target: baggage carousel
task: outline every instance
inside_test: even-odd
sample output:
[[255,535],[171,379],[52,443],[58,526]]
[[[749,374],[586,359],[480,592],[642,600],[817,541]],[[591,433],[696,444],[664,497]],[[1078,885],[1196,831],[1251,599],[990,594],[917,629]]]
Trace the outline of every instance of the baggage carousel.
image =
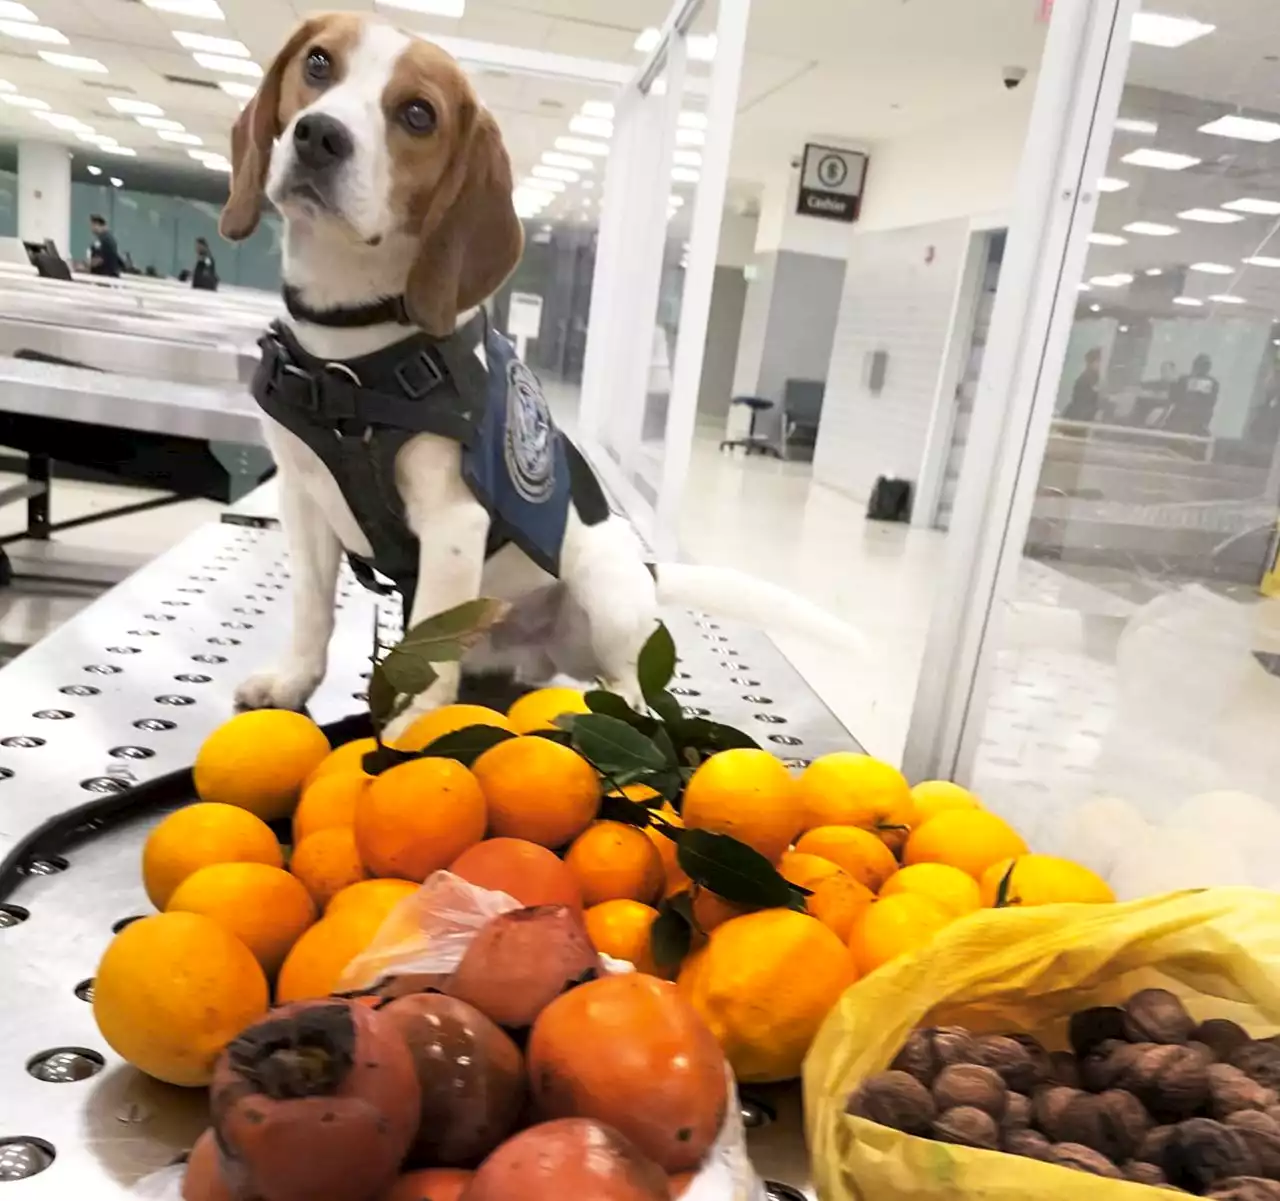
[[[205,1093],[159,1085],[122,1062],[98,1036],[91,1010],[94,969],[114,930],[150,910],[139,878],[141,844],[161,813],[131,807],[130,789],[188,767],[204,737],[231,714],[235,684],[271,659],[285,632],[289,568],[282,536],[260,502],[236,507],[223,522],[205,525],[0,671],[0,1013],[0,1201],[103,1201],[140,1196],[138,1182],[181,1157],[207,1122]],[[664,614],[681,654],[675,690],[690,711],[738,725],[797,768],[820,754],[857,745],[763,634],[706,615],[681,611]],[[344,570],[328,675],[310,705],[315,720],[327,725],[361,714],[375,622],[385,642],[399,635],[398,606],[373,598]],[[812,1198],[796,1086],[745,1090],[752,1159],[777,1201]]]

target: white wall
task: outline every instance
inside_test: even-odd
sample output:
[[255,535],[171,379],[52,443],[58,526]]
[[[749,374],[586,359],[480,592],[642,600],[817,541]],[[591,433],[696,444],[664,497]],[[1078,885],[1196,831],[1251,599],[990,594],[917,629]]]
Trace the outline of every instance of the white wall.
[[1016,173],[1020,163],[1034,91],[1026,84],[989,108],[965,115],[963,121],[872,145],[858,233],[917,225],[945,219],[1003,213],[1011,207]]
[[758,223],[759,219],[756,215],[742,216],[726,210],[722,215],[720,240],[717,252],[717,266],[745,267],[754,260]]
[[[918,479],[947,358],[955,300],[963,275],[971,225],[966,217],[902,229],[860,232],[853,241],[847,268],[814,463],[814,479],[864,501],[879,474]],[[872,396],[864,381],[867,356],[880,349],[888,353],[886,383],[879,396]]]

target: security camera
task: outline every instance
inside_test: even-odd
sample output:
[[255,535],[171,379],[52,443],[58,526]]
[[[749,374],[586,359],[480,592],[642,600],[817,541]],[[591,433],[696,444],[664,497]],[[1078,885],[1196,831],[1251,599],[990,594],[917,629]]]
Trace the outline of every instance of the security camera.
[[1019,66],[1007,66],[1002,69],[1003,82],[1006,89],[1012,90],[1017,88],[1027,76],[1027,68]]

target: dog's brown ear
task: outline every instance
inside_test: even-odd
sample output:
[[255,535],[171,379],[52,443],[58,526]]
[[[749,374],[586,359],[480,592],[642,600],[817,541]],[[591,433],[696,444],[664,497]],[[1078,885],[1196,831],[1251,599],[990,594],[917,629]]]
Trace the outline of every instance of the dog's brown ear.
[[282,131],[280,119],[281,87],[285,69],[301,48],[315,36],[324,19],[317,17],[307,20],[296,30],[269,68],[255,96],[249,101],[234,125],[231,136],[232,172],[229,196],[222,210],[219,227],[222,236],[231,241],[240,241],[250,236],[258,226],[265,197],[265,189],[273,143]]
[[406,291],[407,308],[417,324],[433,336],[444,337],[454,332],[458,314],[478,305],[498,290],[518,264],[523,248],[523,230],[514,207],[511,163],[494,118],[477,104],[465,122],[454,157],[431,198],[423,223],[418,255],[410,273]]

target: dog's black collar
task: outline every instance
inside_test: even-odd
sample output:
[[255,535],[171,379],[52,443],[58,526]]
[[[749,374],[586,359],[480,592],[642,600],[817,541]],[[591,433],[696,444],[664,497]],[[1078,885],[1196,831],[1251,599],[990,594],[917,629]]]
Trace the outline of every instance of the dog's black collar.
[[307,305],[296,288],[285,285],[282,291],[286,309],[295,319],[317,325],[335,328],[363,328],[386,324],[413,325],[413,320],[409,314],[404,296],[389,297],[359,305],[317,309]]

